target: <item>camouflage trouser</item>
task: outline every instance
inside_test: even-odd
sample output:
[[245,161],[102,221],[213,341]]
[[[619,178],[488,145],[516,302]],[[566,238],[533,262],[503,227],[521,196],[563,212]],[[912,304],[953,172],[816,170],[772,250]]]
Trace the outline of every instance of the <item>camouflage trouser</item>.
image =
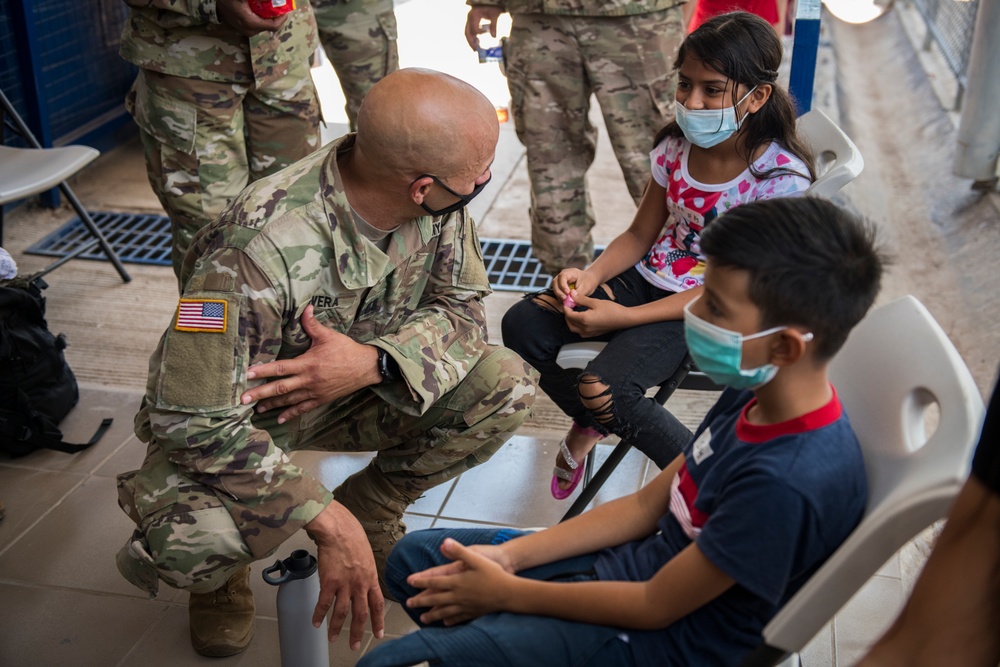
[[397,45],[397,24],[391,0],[314,0],[313,7],[322,46],[338,77],[347,102],[346,109],[352,131],[356,129],[357,114],[364,97],[374,84],[399,67]]
[[[421,416],[406,415],[369,390],[361,391],[288,423],[269,429],[277,445],[287,451],[306,449],[326,451],[377,451],[371,464],[379,469],[401,495],[415,499],[426,491],[489,459],[512,435],[529,414],[535,396],[537,373],[510,349],[494,347],[475,365],[464,380]],[[157,445],[151,444],[141,470],[118,476],[119,503],[139,527],[116,556],[119,569],[130,582],[155,596],[159,578],[175,587],[198,593],[215,590],[241,567],[274,554],[252,554],[227,508],[212,490],[190,479],[169,461]],[[136,477],[141,475],[145,494],[136,498]]]
[[319,147],[319,106],[308,63],[302,62],[266,88],[177,77],[142,69],[126,98],[126,106],[138,125],[144,148],[149,182],[171,221],[173,240],[171,260],[175,274],[179,274],[185,253],[197,231],[217,217],[228,204],[248,183],[275,172],[304,157]]
[[672,120],[675,79],[672,73],[673,56],[684,34],[680,6],[661,11],[626,17],[586,17],[514,14],[508,48],[507,75],[517,136],[527,149],[527,164],[531,188],[532,251],[550,274],[567,267],[582,267],[592,261],[594,217],[584,175],[594,159],[598,133],[588,118],[591,94],[597,97],[613,147],[632,198],[638,203],[650,175],[648,155],[656,132]]

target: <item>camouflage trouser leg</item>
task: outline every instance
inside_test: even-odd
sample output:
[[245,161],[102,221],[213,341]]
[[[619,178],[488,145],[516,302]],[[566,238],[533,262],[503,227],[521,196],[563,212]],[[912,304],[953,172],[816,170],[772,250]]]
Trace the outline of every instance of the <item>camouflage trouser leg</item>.
[[397,44],[397,24],[391,0],[317,0],[313,5],[321,43],[338,77],[347,102],[346,109],[352,131],[356,129],[357,114],[364,97],[374,84],[399,67]]
[[[169,461],[158,445],[150,444],[141,470],[118,476],[119,504],[138,526],[115,557],[120,573],[131,583],[155,596],[161,579],[174,587],[196,593],[206,593],[221,587],[237,570],[255,560],[226,507],[219,499],[214,490],[193,481],[181,473],[176,465]],[[144,515],[140,515],[137,505],[143,506]]]
[[[272,415],[266,422],[275,425],[271,436],[283,448],[335,451],[378,451],[375,464],[401,494],[414,499],[427,490],[489,459],[503,445],[528,416],[535,397],[537,373],[511,350],[492,347],[461,383],[422,416],[406,415],[371,391],[363,390],[298,419],[298,432],[291,433],[295,420],[278,428]],[[243,566],[272,554],[252,555],[226,506],[213,490],[186,478],[155,444],[150,446],[141,470],[118,477],[119,503],[139,527],[117,554],[118,569],[130,582],[155,596],[159,581],[199,594],[217,589]],[[142,504],[144,515],[138,513],[135,505]]]
[[143,142],[149,181],[172,223],[173,242],[171,258],[175,274],[179,275],[185,253],[197,231],[218,216],[229,202],[251,181],[279,170],[305,156],[318,147],[318,104],[307,62],[302,62],[265,89],[234,84],[181,78],[142,69],[126,99],[126,106],[138,124]]
[[637,202],[649,177],[648,155],[655,133],[671,119],[675,80],[671,74],[673,55],[683,35],[680,8],[627,17],[584,17],[514,14],[509,44],[507,74],[516,129],[526,149],[531,192],[532,251],[550,274],[567,267],[583,267],[592,260],[594,217],[584,177],[595,156],[597,132],[588,119],[591,94],[597,95],[613,146],[632,198]]
[[334,403],[327,412],[304,430],[293,448],[333,451],[378,451],[373,463],[402,495],[415,499],[424,492],[488,460],[510,437],[529,415],[536,393],[537,373],[516,354],[503,347],[491,347],[460,384],[421,416],[406,414],[370,392],[361,392],[347,401]]

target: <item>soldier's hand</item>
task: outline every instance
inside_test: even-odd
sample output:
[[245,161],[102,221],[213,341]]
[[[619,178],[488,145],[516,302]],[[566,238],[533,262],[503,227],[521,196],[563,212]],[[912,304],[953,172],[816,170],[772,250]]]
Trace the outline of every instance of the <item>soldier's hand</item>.
[[287,14],[272,18],[263,18],[253,12],[246,0],[216,0],[216,11],[220,22],[228,25],[247,37],[266,31],[272,32],[280,28],[289,15]]
[[502,12],[500,8],[495,6],[477,6],[471,8],[468,15],[465,30],[465,34],[468,43],[473,50],[477,50],[479,43],[479,34],[485,31],[479,26],[484,20],[488,23],[487,29],[492,37],[496,37],[497,29],[497,22],[499,17]]
[[379,587],[375,563],[370,544],[362,527],[349,510],[334,500],[324,510],[305,526],[317,545],[320,593],[312,620],[315,627],[319,627],[325,615],[330,612],[328,637],[330,642],[336,641],[349,612],[352,616],[349,632],[349,645],[352,650],[359,650],[366,622],[370,618],[371,631],[377,639],[384,636],[384,599]]
[[312,340],[310,349],[298,357],[254,366],[248,369],[247,379],[279,378],[247,391],[240,397],[244,406],[259,400],[256,411],[263,412],[280,407],[288,407],[278,417],[279,424],[382,380],[377,369],[377,351],[374,347],[358,343],[345,335],[323,326],[313,316],[313,307],[309,304],[302,315],[302,327]]

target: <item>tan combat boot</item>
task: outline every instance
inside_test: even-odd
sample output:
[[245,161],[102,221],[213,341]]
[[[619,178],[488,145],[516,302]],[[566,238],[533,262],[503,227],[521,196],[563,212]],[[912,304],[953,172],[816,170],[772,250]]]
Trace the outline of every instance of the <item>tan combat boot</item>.
[[249,585],[250,566],[238,571],[220,588],[212,592],[201,594],[191,594],[189,602],[189,622],[192,645],[198,654],[210,657],[223,657],[238,654],[248,646],[254,635],[255,606],[252,592]]
[[406,527],[402,520],[403,512],[413,501],[395,488],[375,466],[370,465],[363,470],[347,478],[334,492],[335,499],[350,511],[363,527],[370,542],[375,560],[380,588],[387,599],[394,601],[386,587],[384,575],[386,561],[394,544],[404,537]]

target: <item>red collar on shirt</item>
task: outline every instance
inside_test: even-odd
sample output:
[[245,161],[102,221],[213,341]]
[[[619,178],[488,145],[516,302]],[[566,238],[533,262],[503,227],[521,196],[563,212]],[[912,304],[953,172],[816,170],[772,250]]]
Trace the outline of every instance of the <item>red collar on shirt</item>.
[[758,402],[755,396],[742,409],[735,428],[736,435],[741,441],[753,444],[762,443],[784,435],[796,434],[818,429],[833,423],[842,415],[843,409],[834,387],[830,385],[832,393],[831,400],[823,406],[813,411],[787,421],[766,425],[758,425],[750,423],[747,419],[748,411]]

